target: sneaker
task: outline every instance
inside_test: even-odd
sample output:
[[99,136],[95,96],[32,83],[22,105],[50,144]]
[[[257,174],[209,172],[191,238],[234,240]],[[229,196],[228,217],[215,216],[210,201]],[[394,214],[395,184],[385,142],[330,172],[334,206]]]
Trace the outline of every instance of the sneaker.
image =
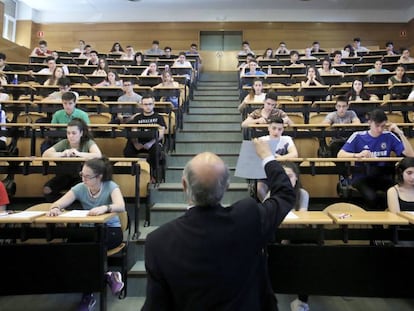
[[291,311],[309,311],[309,305],[306,303],[305,303],[298,299],[295,299],[295,300],[291,302],[290,307],[291,307]]
[[94,298],[93,294],[84,294],[78,308],[78,311],[89,311],[93,310],[96,303],[96,299]]
[[112,294],[115,295],[119,294],[123,288],[124,287],[124,283],[122,280],[122,276],[120,272],[107,272],[107,281],[109,286],[110,286]]

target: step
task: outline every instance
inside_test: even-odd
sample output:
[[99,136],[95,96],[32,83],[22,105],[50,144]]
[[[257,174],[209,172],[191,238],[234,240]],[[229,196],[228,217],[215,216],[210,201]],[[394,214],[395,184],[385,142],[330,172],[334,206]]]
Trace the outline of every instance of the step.
[[230,89],[213,89],[203,90],[198,89],[194,91],[194,97],[199,98],[197,97],[204,96],[219,96],[228,97],[230,96],[238,98],[238,97],[240,93],[238,89],[234,89],[232,88]]
[[231,154],[240,153],[241,141],[237,142],[230,142],[226,141],[218,142],[182,142],[184,143],[178,142],[176,144],[176,152],[179,153],[195,154],[208,151],[218,154]]
[[225,141],[234,142],[242,142],[243,138],[241,131],[236,131],[232,132],[228,131],[223,131],[218,133],[216,132],[210,133],[212,132],[178,132],[176,137],[176,141],[181,143],[186,142],[204,142],[202,141],[211,142],[221,142]]
[[232,104],[234,105],[231,107],[196,107],[192,106],[189,111],[188,115],[200,114],[219,115],[225,114],[229,115],[236,115],[240,116],[240,112],[237,109],[237,102]]
[[213,122],[209,123],[207,122],[203,123],[197,122],[185,122],[183,128],[182,132],[191,131],[208,131],[212,132],[231,131],[241,131],[241,124],[240,122],[236,122],[230,123],[231,122],[223,123],[217,123]]
[[144,260],[140,260],[136,262],[128,273],[128,296],[135,297],[137,297],[146,296],[147,274],[145,269],[145,265]]
[[[184,166],[173,166],[168,168],[166,171],[166,182],[168,183],[173,182],[177,183],[180,182],[182,177]],[[234,176],[235,170],[235,166],[231,166],[233,167],[229,167],[230,173],[230,182],[233,183],[242,183],[247,181],[245,180],[247,179]]]
[[239,98],[238,94],[217,94],[214,92],[208,92],[203,95],[200,95],[194,96],[194,100],[238,100]]
[[239,84],[237,83],[235,83],[231,85],[210,85],[208,84],[198,85],[197,88],[198,91],[209,91],[222,90],[237,91],[238,95],[239,93]]
[[236,112],[232,114],[190,114],[192,113],[188,114],[184,117],[185,122],[207,122],[212,123],[210,122],[223,123],[230,122],[234,123],[235,122],[239,122],[241,125],[241,115]]
[[[187,163],[190,160],[197,154],[195,153],[174,153],[167,156],[167,167],[168,169],[174,167],[184,167]],[[230,154],[217,153],[218,156],[230,167],[235,167],[237,163],[238,156],[239,156],[238,152]]]
[[[150,189],[151,195],[151,203],[182,203],[186,202],[186,198],[183,192],[181,183],[162,183],[159,188],[155,189]],[[247,183],[231,183],[223,198],[223,204],[229,204],[242,198],[248,196],[248,187]]]
[[190,110],[194,108],[206,107],[213,108],[237,108],[240,102],[237,100],[222,100],[218,101],[202,100],[195,100],[190,102]]

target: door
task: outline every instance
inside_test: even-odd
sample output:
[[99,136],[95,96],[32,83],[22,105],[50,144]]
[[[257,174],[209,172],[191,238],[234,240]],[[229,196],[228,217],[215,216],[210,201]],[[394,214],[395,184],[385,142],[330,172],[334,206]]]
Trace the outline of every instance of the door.
[[243,35],[241,31],[200,31],[200,52],[202,53],[204,70],[209,71],[236,71],[238,62],[237,54],[241,47]]

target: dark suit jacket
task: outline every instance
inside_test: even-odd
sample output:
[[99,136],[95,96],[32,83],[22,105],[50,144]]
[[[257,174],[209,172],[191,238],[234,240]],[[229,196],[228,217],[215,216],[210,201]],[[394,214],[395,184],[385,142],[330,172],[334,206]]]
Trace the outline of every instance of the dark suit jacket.
[[[148,278],[146,302],[142,310],[202,311],[206,310],[247,311],[276,310],[277,306],[269,284],[264,251],[266,244],[272,237],[276,229],[294,205],[295,197],[292,186],[282,167],[275,161],[271,161],[266,164],[265,169],[270,185],[271,195],[263,204],[259,204],[252,198],[243,199],[226,208],[220,205],[203,207],[197,206],[191,208],[182,216],[162,226],[148,235],[145,246],[145,262]],[[269,305],[269,298],[274,301],[273,307]]]

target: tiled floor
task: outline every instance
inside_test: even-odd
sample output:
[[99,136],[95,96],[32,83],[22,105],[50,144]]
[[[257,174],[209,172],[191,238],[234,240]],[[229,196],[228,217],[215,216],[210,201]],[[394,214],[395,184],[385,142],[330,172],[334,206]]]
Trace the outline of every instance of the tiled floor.
[[[309,300],[311,311],[406,311],[410,311],[414,310],[414,300],[370,298],[360,298],[313,296]],[[57,294],[53,295],[14,296],[0,297],[0,310],[7,311],[76,311],[81,294]],[[127,297],[124,301],[108,295],[108,311],[139,311],[144,302],[144,297]],[[293,295],[278,295],[279,307],[279,311],[290,311],[290,302],[296,297]],[[99,310],[98,303],[94,310]]]

